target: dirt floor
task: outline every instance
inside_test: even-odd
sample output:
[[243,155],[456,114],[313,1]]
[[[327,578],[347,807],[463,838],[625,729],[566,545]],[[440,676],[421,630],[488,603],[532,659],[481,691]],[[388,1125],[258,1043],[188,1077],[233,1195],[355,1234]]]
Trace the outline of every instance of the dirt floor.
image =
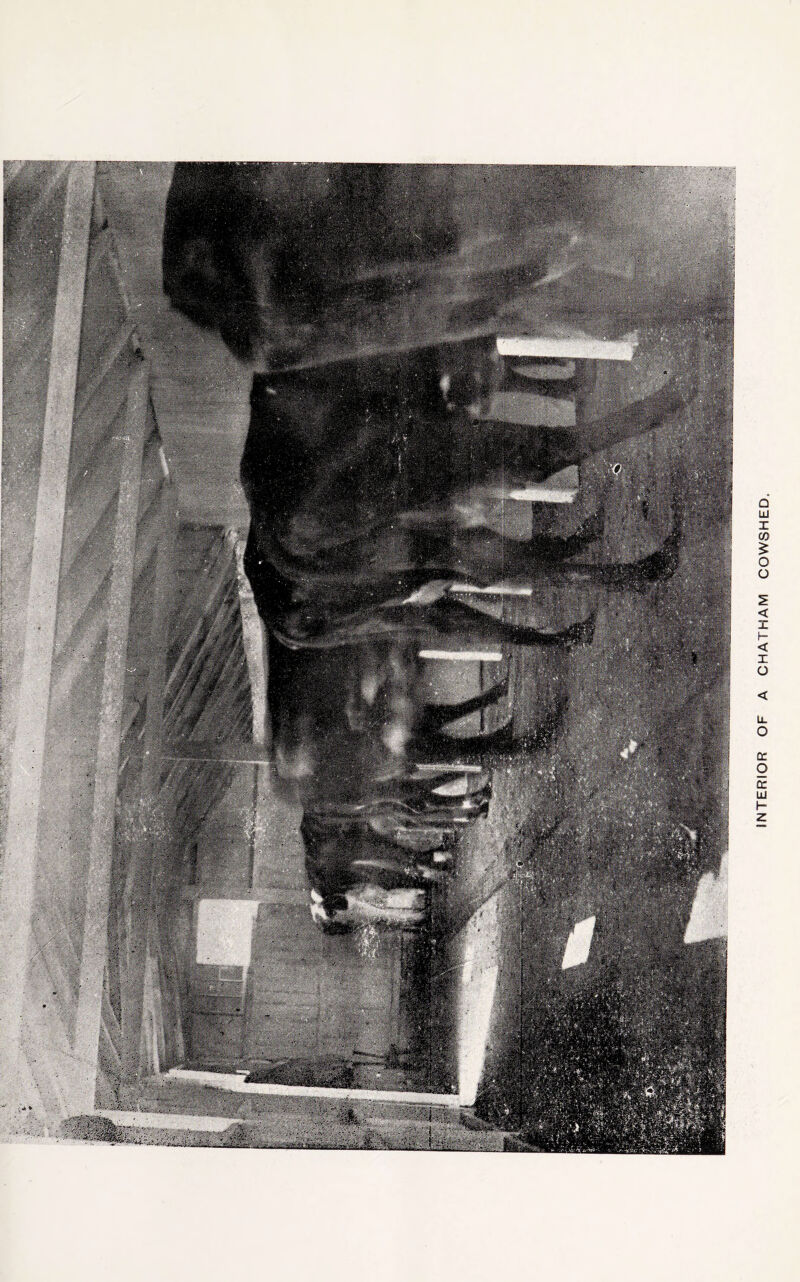
[[[551,1151],[716,1153],[724,1149],[725,939],[683,943],[700,876],[716,877],[727,848],[727,811],[732,333],[729,322],[704,319],[644,329],[633,363],[601,363],[588,417],[653,391],[673,372],[687,389],[696,370],[699,390],[691,405],[645,436],[598,455],[582,467],[579,499],[557,516],[553,532],[569,533],[584,516],[605,507],[605,532],[596,559],[631,560],[655,550],[682,511],[680,567],[670,582],[636,591],[537,588],[533,601],[512,604],[514,615],[554,629],[597,608],[595,641],[570,653],[516,649],[510,656],[511,691],[500,721],[513,709],[515,731],[532,728],[566,695],[564,720],[549,748],[520,756],[495,771],[491,812],[461,839],[455,876],[435,906],[431,951],[429,1064],[432,1084],[440,1089],[476,1089],[479,1115],[522,1132],[536,1145]],[[574,925],[596,918],[587,962],[562,970],[566,942]]]

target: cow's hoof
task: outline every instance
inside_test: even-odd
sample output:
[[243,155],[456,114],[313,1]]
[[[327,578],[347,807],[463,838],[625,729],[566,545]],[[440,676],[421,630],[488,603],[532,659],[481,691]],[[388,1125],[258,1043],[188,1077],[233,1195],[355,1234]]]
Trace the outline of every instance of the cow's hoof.
[[605,528],[605,507],[601,504],[597,511],[585,520],[576,532],[576,536],[580,536],[581,542],[587,544],[597,541],[602,538]]
[[589,617],[572,625],[567,629],[565,639],[565,649],[570,650],[582,646],[591,644],[594,638],[596,615],[594,611]]
[[673,506],[673,529],[668,537],[657,551],[637,564],[634,587],[644,591],[650,584],[668,581],[675,573],[679,565],[683,520],[683,511],[680,502],[675,502]]

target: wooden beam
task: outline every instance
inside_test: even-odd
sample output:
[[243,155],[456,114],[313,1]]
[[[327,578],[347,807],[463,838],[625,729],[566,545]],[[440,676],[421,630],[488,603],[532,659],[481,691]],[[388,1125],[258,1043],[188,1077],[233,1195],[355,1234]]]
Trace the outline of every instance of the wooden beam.
[[218,610],[211,622],[176,689],[171,691],[168,683],[169,710],[167,716],[167,723],[177,723],[185,716],[192,703],[199,688],[201,705],[213,678],[213,667],[208,668],[219,639],[225,641],[229,632],[235,627],[238,616],[238,596],[226,594],[222,599]]
[[233,577],[234,555],[232,545],[233,536],[229,530],[217,547],[215,557],[207,572],[201,576],[194,590],[188,598],[175,622],[176,637],[180,637],[188,627],[190,629],[174,662],[167,683],[167,696],[171,696],[176,681],[184,664],[192,655],[204,631],[216,614],[223,598],[230,590]]
[[164,485],[161,496],[162,531],[158,545],[149,652],[148,682],[142,767],[139,796],[144,821],[138,825],[132,846],[123,902],[130,903],[132,928],[122,992],[123,1080],[134,1081],[138,1074],[152,900],[156,832],[146,820],[155,813],[160,789],[162,764],[161,748],[163,728],[167,653],[170,631],[170,609],[173,596],[177,512],[172,486]]
[[[205,781],[202,791],[198,789],[194,795],[202,797],[202,803],[199,809],[190,812],[179,835],[185,846],[201,828],[208,816],[214,809],[229,786],[233,775],[233,768],[226,764],[224,770],[212,772]],[[188,799],[188,793],[182,804],[185,810]]]
[[512,489],[507,493],[510,499],[518,501],[569,504],[574,502],[579,490],[579,470],[577,465],[571,465],[539,482],[534,482],[523,488]]
[[293,888],[270,888],[258,889],[248,888],[239,883],[223,883],[217,884],[213,883],[184,886],[181,891],[181,898],[185,903],[203,899],[223,899],[246,900],[273,905],[281,905],[306,906],[309,898],[309,891],[307,887]]
[[250,699],[249,682],[246,671],[246,664],[239,633],[231,642],[230,651],[222,669],[198,711],[190,732],[202,738],[204,734],[213,733],[221,728],[226,729],[230,726],[233,715],[237,714],[243,702],[249,706]]
[[76,418],[81,417],[89,406],[127,347],[131,344],[135,330],[135,323],[129,315],[123,321],[110,341],[101,359],[94,367],[90,381],[82,388],[76,410]]
[[524,586],[502,583],[484,587],[468,584],[455,584],[450,589],[450,593],[456,595],[475,595],[528,597],[532,596],[533,589],[529,586]]
[[108,599],[108,619],[91,832],[89,838],[89,858],[74,1049],[82,1068],[82,1109],[91,1110],[94,1104],[107,937],[120,737],[134,568],[141,467],[149,404],[149,368],[144,361],[132,376],[129,390],[126,434],[113,551],[112,576]]
[[[45,178],[35,198],[19,223],[13,226],[11,235],[12,243],[22,242],[35,220],[53,200],[69,169],[68,181],[73,176],[68,163],[59,163],[53,162],[50,172]],[[94,174],[91,181],[94,182]]]
[[423,660],[429,660],[459,662],[502,662],[503,654],[497,651],[428,649],[420,649],[419,658]]
[[38,822],[58,601],[59,571],[64,530],[69,464],[95,174],[94,162],[73,164],[67,182],[44,425],[17,720],[9,783],[7,833],[0,898],[0,1076],[3,1092],[14,1099],[20,1046],[23,1000],[28,967],[36,875]]
[[631,361],[638,344],[638,334],[634,332],[618,340],[604,340],[577,332],[573,335],[561,337],[529,335],[497,338],[497,349],[500,356],[518,357],[536,357]]
[[238,536],[235,547],[236,553],[237,581],[242,628],[243,642],[249,679],[251,698],[253,741],[262,744],[267,736],[269,720],[267,708],[267,655],[264,629],[244,567],[245,542]]
[[[70,487],[70,521],[65,532],[62,575],[67,573],[76,561],[80,561],[82,574],[88,553],[91,557],[92,545],[99,541],[104,542],[107,550],[108,540],[100,523],[107,511],[110,519],[110,530],[113,531],[113,506],[119,482],[121,453],[118,436],[109,434],[89,460],[83,474],[74,480]],[[159,445],[158,434],[154,431],[145,446],[142,471],[144,476],[148,467],[157,456]],[[101,571],[87,597],[87,601],[106,576]],[[109,433],[114,430],[111,423]]]
[[[53,701],[55,706],[68,695],[73,683],[101,642],[107,630],[109,614],[109,599],[113,581],[113,571],[106,578],[59,653],[53,666]],[[153,501],[131,536],[135,543],[134,580],[138,579],[148,565],[157,541],[157,527],[158,503]]]
[[192,760],[252,764],[270,763],[273,758],[271,749],[264,746],[245,742],[230,741],[218,743],[187,739],[170,741],[165,744],[163,755],[165,760],[182,761]]

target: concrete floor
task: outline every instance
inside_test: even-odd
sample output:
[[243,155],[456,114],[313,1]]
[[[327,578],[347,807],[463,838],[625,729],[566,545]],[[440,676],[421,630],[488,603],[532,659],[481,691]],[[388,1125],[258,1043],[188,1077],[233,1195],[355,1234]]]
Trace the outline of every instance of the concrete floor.
[[[516,728],[533,727],[564,693],[568,701],[564,723],[550,748],[515,759],[496,772],[490,815],[464,834],[454,878],[435,906],[432,949],[430,1066],[433,1089],[476,1088],[479,1115],[525,1133],[534,1144],[551,1151],[718,1153],[724,1148],[726,942],[721,937],[683,943],[700,878],[724,901],[725,887],[714,882],[727,848],[727,809],[732,331],[724,322],[695,321],[644,330],[634,362],[601,366],[589,416],[652,391],[673,371],[688,383],[695,368],[700,390],[690,406],[644,437],[597,456],[582,468],[580,496],[572,509],[560,511],[552,530],[566,533],[603,502],[607,521],[598,559],[634,559],[653,550],[668,532],[675,500],[684,508],[680,567],[671,582],[636,592],[537,589],[531,604],[514,603],[513,614],[555,628],[598,607],[594,644],[568,655],[549,651],[512,652],[510,701]],[[567,939],[577,922],[596,918],[587,962],[562,970]]]

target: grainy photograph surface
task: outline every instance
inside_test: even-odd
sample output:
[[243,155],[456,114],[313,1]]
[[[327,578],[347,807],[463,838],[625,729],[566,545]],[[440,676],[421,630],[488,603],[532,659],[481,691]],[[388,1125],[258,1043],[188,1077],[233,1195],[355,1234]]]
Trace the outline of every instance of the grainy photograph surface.
[[0,1135],[23,1142],[542,1153],[717,1154],[725,1152],[727,882],[734,233],[734,170],[708,168],[411,164],[14,162],[4,164],[0,965]]

